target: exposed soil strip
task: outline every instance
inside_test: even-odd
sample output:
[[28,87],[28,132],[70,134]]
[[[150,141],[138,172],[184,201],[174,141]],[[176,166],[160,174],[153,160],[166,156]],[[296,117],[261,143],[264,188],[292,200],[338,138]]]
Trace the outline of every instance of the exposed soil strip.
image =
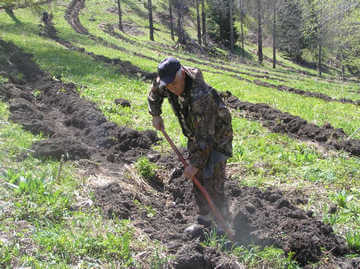
[[[24,53],[12,44],[0,40],[0,51],[6,51],[9,59],[0,65],[0,71],[4,74],[19,72],[24,76],[20,84],[9,83],[0,85],[0,97],[10,103],[11,120],[23,125],[25,129],[35,133],[43,132],[50,138],[35,143],[32,147],[35,156],[42,158],[51,158],[60,159],[62,154],[69,159],[89,159],[96,162],[84,163],[94,176],[106,170],[111,174],[116,174],[115,181],[95,189],[95,202],[108,217],[130,218],[136,227],[148,234],[150,238],[160,240],[175,258],[170,264],[170,268],[240,268],[221,251],[202,246],[199,242],[205,238],[205,233],[209,229],[201,226],[193,232],[184,232],[185,228],[193,221],[196,211],[191,182],[182,176],[183,168],[179,166],[175,156],[163,156],[149,148],[158,140],[155,132],[151,131],[140,132],[109,122],[95,104],[79,97],[74,84],[62,82],[41,71],[31,60],[30,55]],[[266,245],[273,244],[283,249],[286,253],[293,252],[296,260],[302,265],[318,261],[325,251],[336,256],[337,265],[341,264],[359,266],[359,261],[342,258],[349,250],[344,240],[333,233],[332,227],[312,216],[312,212],[304,212],[289,201],[281,191],[273,189],[262,191],[256,188],[238,187],[237,181],[228,180],[226,184],[226,194],[228,198],[232,215],[227,217],[236,234],[238,244],[254,244]],[[124,164],[134,162],[139,156],[146,156],[162,167],[157,176],[137,187],[135,179],[123,176]],[[228,94],[225,99],[234,106],[235,103]],[[150,214],[145,207],[154,209],[156,213]],[[41,93],[34,96],[35,89]]]
[[220,94],[228,106],[234,109],[245,112],[245,116],[249,118],[261,121],[263,125],[271,130],[271,131],[279,133],[285,133],[293,137],[300,139],[313,141],[331,148],[333,149],[346,151],[356,156],[360,156],[360,139],[347,139],[348,137],[342,129],[335,128],[328,124],[321,127],[314,124],[309,123],[305,120],[297,116],[294,116],[288,113],[285,113],[273,108],[266,104],[255,104],[247,102],[243,102],[229,92],[224,92]]
[[312,97],[324,100],[324,101],[333,102],[347,103],[356,105],[360,106],[360,100],[352,101],[354,100],[343,98],[339,99],[333,98],[329,96],[322,93],[307,91],[290,87],[283,85],[275,85],[267,82],[256,80],[252,81],[257,85],[276,89],[280,91],[284,91],[289,92],[308,97]]
[[81,34],[89,34],[88,30],[82,25],[79,19],[79,14],[81,10],[85,7],[85,0],[72,0],[68,6],[66,11],[65,14],[65,18],[75,31]]

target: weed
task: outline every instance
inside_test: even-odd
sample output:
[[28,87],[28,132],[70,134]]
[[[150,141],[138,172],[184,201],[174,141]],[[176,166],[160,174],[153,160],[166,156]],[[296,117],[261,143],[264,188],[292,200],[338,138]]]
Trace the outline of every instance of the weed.
[[343,208],[348,208],[348,203],[353,199],[353,195],[349,194],[346,190],[343,189],[335,195],[335,200],[340,207]]
[[219,236],[218,235],[216,229],[211,229],[210,231],[205,233],[205,241],[203,242],[202,243],[203,246],[215,248],[219,250],[226,250],[227,246],[227,242],[229,242],[226,236],[225,235]]
[[156,210],[151,207],[153,206],[147,205],[142,205],[138,200],[134,200],[134,204],[141,210],[145,211],[146,212],[146,216],[149,218],[155,217],[157,215],[157,211]]
[[135,164],[135,166],[140,175],[144,178],[148,180],[150,180],[154,178],[156,174],[157,165],[153,163],[150,162],[148,158],[144,157],[140,157]]
[[34,90],[33,92],[33,96],[36,97],[38,97],[41,93],[41,91],[39,90]]
[[355,251],[360,252],[360,231],[351,231],[346,233],[346,240],[348,245],[351,250]]
[[20,252],[18,245],[15,243],[14,243],[10,245],[6,245],[0,241],[0,267],[3,268],[11,268],[12,263],[13,259],[17,258],[19,256]]
[[247,268],[283,268],[296,269],[301,267],[292,259],[294,253],[290,252],[286,255],[282,249],[276,248],[271,246],[263,248],[263,249],[258,246],[254,246],[247,248],[240,246],[235,248],[232,252],[238,258],[240,262],[247,265]]

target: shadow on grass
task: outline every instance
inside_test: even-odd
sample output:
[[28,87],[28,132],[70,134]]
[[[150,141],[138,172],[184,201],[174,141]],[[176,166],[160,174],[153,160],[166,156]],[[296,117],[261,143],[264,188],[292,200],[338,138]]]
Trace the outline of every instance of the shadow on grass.
[[[17,46],[23,49],[25,52],[30,53],[34,56],[33,59],[40,65],[42,69],[48,71],[54,76],[72,78],[71,80],[82,81],[90,79],[94,83],[103,79],[104,78],[111,80],[119,80],[119,77],[124,76],[131,80],[131,77],[121,73],[115,66],[110,66],[106,64],[100,63],[94,60],[90,56],[74,51],[70,51],[67,49],[52,42],[44,42],[40,39],[30,39],[34,36],[33,32],[23,32],[24,29],[30,30],[34,30],[33,25],[26,24],[28,25],[23,25],[22,29],[11,27],[4,27],[4,25],[0,25],[1,33],[5,34],[1,37],[5,40],[13,42]],[[24,35],[29,38],[29,42],[17,42],[17,40],[6,38],[6,32],[11,30],[14,35],[15,33],[24,34],[19,38],[24,39]]]
[[[148,14],[147,10],[143,10],[140,7],[138,7],[144,3],[141,1],[127,0],[123,0],[124,3],[126,3],[126,5],[140,17],[144,19],[146,19],[148,18]],[[145,9],[145,7],[143,8]]]

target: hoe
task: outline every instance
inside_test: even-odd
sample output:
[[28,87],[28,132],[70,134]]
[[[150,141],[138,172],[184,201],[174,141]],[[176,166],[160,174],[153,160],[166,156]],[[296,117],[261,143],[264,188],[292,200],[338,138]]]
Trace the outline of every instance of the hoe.
[[[215,216],[217,221],[220,226],[225,232],[229,239],[233,240],[234,236],[232,231],[230,230],[225,221],[219,210],[217,209],[210,196],[206,190],[197,179],[194,175],[191,179],[195,185],[200,191],[208,203],[210,208]],[[168,142],[174,151],[177,155],[179,159],[183,164],[185,169],[188,165],[188,164],[174,143],[163,128],[161,131]]]

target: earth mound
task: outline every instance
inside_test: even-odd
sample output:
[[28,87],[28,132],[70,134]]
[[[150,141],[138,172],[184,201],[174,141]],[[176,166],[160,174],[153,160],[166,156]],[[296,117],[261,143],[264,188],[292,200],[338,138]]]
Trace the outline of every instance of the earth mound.
[[299,139],[310,140],[330,148],[338,150],[344,150],[356,156],[360,156],[360,140],[356,139],[348,139],[348,137],[342,129],[332,127],[329,123],[328,123],[321,127],[311,123],[309,123],[305,120],[297,116],[294,116],[290,114],[273,108],[266,104],[259,103],[257,104],[241,101],[235,96],[230,93],[232,92],[222,92],[220,95],[228,106],[233,109],[245,112],[245,116],[249,118],[261,121],[264,126],[277,133],[284,133]]

